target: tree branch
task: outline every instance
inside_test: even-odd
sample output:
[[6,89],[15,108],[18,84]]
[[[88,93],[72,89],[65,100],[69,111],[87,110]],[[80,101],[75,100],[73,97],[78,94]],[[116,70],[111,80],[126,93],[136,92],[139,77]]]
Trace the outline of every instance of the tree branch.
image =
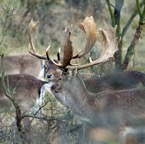
[[106,0],[108,7],[108,8],[110,15],[112,23],[112,26],[115,27],[115,21],[112,9],[111,8],[110,0]]
[[143,11],[141,11],[141,6],[138,1],[139,0],[136,0],[137,8],[139,15],[140,18],[138,26],[134,35],[134,37],[129,47],[128,48],[126,55],[123,62],[122,68],[123,70],[127,69],[128,63],[129,65],[130,60],[132,57],[134,53],[135,49],[135,47],[139,39],[144,25],[145,13],[145,0],[143,1],[144,7]]
[[[136,8],[130,17],[128,21],[124,27],[121,34],[121,39],[123,39],[129,27],[133,20],[136,16],[138,13],[138,12],[137,8]],[[140,3],[140,7],[142,7],[144,4],[144,0]]]
[[[120,30],[121,32],[120,28],[121,30],[120,25],[121,9],[122,9],[124,2],[124,0],[116,0],[115,8],[114,11],[115,25],[117,25],[116,36],[117,36],[119,41],[121,34]],[[122,64],[122,43],[120,40],[118,47],[119,50],[115,53],[115,61],[116,69],[120,71],[120,68]]]
[[5,96],[10,100],[15,108],[16,112],[16,121],[17,127],[20,133],[21,131],[22,133],[22,126],[21,121],[22,119],[20,107],[14,98],[14,94],[10,91],[9,87],[6,83],[5,77],[6,79],[5,75],[5,71],[3,59],[4,58],[4,54],[1,54],[0,57],[1,55],[2,70],[2,84],[4,91]]

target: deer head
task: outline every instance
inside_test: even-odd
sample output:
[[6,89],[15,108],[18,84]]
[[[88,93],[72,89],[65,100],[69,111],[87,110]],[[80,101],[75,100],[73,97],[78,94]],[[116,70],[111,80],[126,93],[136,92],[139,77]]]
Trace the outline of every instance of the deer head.
[[46,51],[44,55],[41,54],[37,52],[33,41],[32,35],[33,31],[35,31],[36,28],[38,24],[38,22],[36,22],[32,20],[31,20],[29,24],[28,31],[29,44],[28,49],[29,53],[34,56],[40,59],[46,60],[45,61],[43,65],[44,73],[44,77],[47,77],[51,82],[51,80],[54,81],[59,78],[62,73],[63,72],[59,69],[58,69],[56,65],[54,65],[54,61],[55,63],[59,63],[60,61],[60,47],[57,54],[57,58],[52,61],[53,60],[49,59],[48,55],[48,51],[50,47],[50,44],[46,49]]

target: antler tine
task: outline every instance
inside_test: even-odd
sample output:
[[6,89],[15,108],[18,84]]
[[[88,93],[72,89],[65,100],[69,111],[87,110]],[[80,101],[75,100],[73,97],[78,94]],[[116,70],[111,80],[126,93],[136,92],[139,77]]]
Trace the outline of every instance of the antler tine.
[[51,46],[52,45],[48,45],[47,49],[46,50],[46,54],[48,62],[50,59],[51,61],[50,55],[49,57],[49,52],[48,52]]
[[80,23],[79,27],[86,33],[87,39],[87,40],[86,44],[85,49],[80,52],[75,56],[72,58],[80,58],[86,55],[93,47],[96,41],[97,32],[96,27],[96,22],[95,24],[94,19],[91,15],[91,17],[86,17],[82,23]]
[[57,55],[57,60],[60,61],[60,51],[61,51],[60,47],[59,47]]
[[40,54],[36,52],[36,49],[34,45],[32,37],[32,33],[35,29],[38,24],[38,21],[36,22],[32,20],[31,20],[29,24],[28,35],[29,39],[29,43],[28,50],[30,54],[38,58],[46,60],[48,58],[46,56],[42,55],[40,55]]
[[78,66],[70,66],[67,68],[73,69],[77,68],[79,71],[79,69],[83,69],[89,67],[100,64],[100,63],[104,63],[104,62],[108,61],[109,58],[113,57],[114,53],[118,50],[118,42],[115,36],[116,30],[116,26],[115,28],[111,28],[107,29],[99,28],[99,30],[98,31],[102,33],[104,40],[103,47],[103,51],[101,55],[97,60],[93,61],[92,61],[88,64],[86,64]]
[[[63,65],[59,62],[61,61],[59,59],[57,62],[54,60],[50,58],[49,53],[50,45],[49,45],[46,50],[46,54],[47,58],[48,61],[52,61],[56,66],[61,67]],[[60,48],[59,51],[58,53],[60,53]]]

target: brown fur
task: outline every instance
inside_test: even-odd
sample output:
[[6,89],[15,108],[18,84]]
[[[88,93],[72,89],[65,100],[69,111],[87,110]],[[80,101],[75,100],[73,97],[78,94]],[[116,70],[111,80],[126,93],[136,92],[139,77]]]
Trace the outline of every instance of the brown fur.
[[[22,74],[20,73],[30,74],[34,76],[34,77],[38,77],[39,73],[41,69],[41,61],[38,59],[30,55],[16,55],[14,56],[8,56],[4,57],[3,62],[4,60],[5,73],[6,75],[13,74]],[[0,75],[1,77],[2,69],[1,58],[0,60]]]
[[89,91],[94,93],[99,92],[106,90],[112,90],[110,89],[114,90],[125,89],[139,87],[145,86],[145,74],[137,71],[122,71],[124,72],[110,74],[102,77],[98,77],[94,76],[88,79],[84,80],[85,85],[88,90]]
[[[105,76],[101,77],[93,76],[90,78],[86,78],[89,77],[84,75],[86,74],[80,74],[81,77],[83,77],[84,82],[86,86],[87,90],[93,93],[100,92],[106,90],[113,90],[126,89],[130,88],[141,87],[145,85],[145,74],[141,72],[131,70],[129,71],[125,71],[118,73],[109,74]],[[48,79],[54,81],[58,79],[58,78],[62,76],[62,72],[54,63],[49,60],[45,62],[45,74]]]
[[[7,86],[11,92],[12,93],[14,93],[14,97],[20,106],[22,113],[25,112],[29,112],[32,107],[34,104],[36,100],[39,96],[39,91],[43,84],[47,83],[42,81],[41,81],[30,75],[24,74],[18,74],[14,75],[9,75],[5,77],[5,82]],[[11,104],[10,100],[5,96],[2,83],[2,79],[0,77],[0,107],[1,111],[5,108],[10,108]],[[8,106],[10,107],[7,107]]]

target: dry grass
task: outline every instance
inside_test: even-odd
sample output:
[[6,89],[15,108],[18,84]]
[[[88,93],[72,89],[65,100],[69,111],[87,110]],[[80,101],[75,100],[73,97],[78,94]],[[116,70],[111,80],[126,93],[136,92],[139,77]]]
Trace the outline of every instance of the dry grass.
[[23,133],[19,131],[18,130],[16,125],[15,116],[15,112],[10,112],[6,113],[6,112],[0,114],[0,144],[5,143],[9,144],[14,143],[22,144],[20,143],[29,144],[27,143],[34,144],[40,144],[40,143],[44,144],[48,143],[49,144],[66,144],[70,143],[71,144],[75,144],[80,139],[82,130],[81,126],[74,118],[66,108],[65,108],[60,104],[51,96],[49,96],[47,103],[47,104],[44,108],[43,115],[41,116],[37,116],[31,115],[32,117],[30,118],[31,122],[27,128],[25,127],[22,128]]

